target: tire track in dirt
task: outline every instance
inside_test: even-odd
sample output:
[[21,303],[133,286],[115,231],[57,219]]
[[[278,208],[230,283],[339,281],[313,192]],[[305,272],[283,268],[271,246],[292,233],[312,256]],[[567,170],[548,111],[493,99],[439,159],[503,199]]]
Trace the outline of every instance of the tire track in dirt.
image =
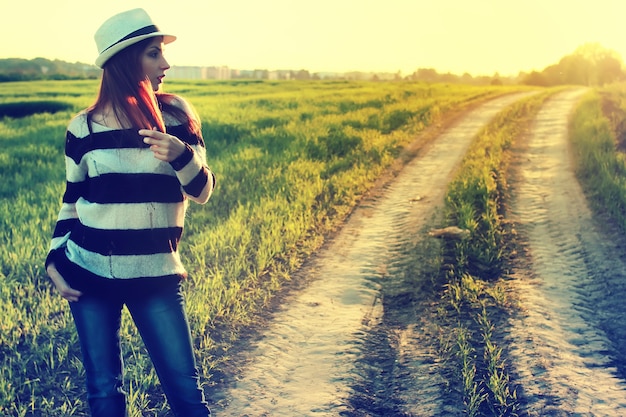
[[592,214],[574,174],[569,151],[567,131],[568,116],[584,90],[568,90],[550,99],[538,114],[523,150],[518,149],[518,161],[514,164],[518,179],[513,183],[512,219],[519,224],[520,235],[524,237],[529,266],[527,270],[519,269],[512,275],[511,290],[518,296],[522,313],[512,319],[508,343],[508,363],[513,369],[514,380],[521,388],[520,395],[524,416],[626,416],[626,387],[616,354],[626,346],[620,324],[624,323],[625,271],[623,236],[607,235]]
[[[358,411],[351,400],[355,386],[362,386],[363,366],[369,366],[371,373],[381,377],[397,358],[384,355],[390,352],[389,346],[383,346],[375,360],[367,360],[367,351],[373,349],[369,331],[384,319],[385,312],[380,297],[381,280],[391,279],[401,263],[402,252],[408,241],[430,222],[443,202],[446,185],[475,135],[498,111],[529,93],[519,93],[489,101],[465,115],[457,124],[438,137],[421,156],[408,163],[389,186],[377,196],[365,199],[354,211],[338,234],[322,248],[301,272],[311,284],[286,299],[282,306],[273,312],[269,325],[236,362],[244,365],[222,385],[212,388],[213,411],[220,416],[358,416],[424,415],[407,411],[406,403],[424,402],[429,410],[439,410],[441,379],[433,369],[432,361],[417,360],[417,356],[429,357],[429,352],[419,352],[420,346],[410,346],[410,359],[403,359],[402,374],[381,381],[394,385],[387,392],[400,392],[386,403],[397,403],[396,407],[365,411]],[[411,329],[396,334],[394,348],[407,349],[414,337]],[[427,401],[421,396],[425,393],[434,400]],[[419,390],[412,394],[409,388]]]

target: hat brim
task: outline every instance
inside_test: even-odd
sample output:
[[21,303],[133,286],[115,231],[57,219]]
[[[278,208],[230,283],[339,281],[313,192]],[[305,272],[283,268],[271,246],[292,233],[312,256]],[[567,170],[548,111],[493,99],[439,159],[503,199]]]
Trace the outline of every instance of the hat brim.
[[163,43],[168,44],[176,40],[176,36],[175,36],[160,32],[152,32],[152,33],[131,38],[116,44],[102,52],[96,59],[95,63],[98,67],[103,68],[104,64],[112,57],[117,53],[129,46],[134,44],[145,39],[154,37],[163,36]]

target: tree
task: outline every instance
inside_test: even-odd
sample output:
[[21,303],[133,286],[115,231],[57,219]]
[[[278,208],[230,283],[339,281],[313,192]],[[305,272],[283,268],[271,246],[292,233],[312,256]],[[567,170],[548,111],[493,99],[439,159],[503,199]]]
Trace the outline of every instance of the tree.
[[589,43],[581,46],[575,50],[573,54],[568,55],[562,58],[557,64],[546,67],[541,73],[533,72],[524,79],[525,84],[546,86],[567,84],[591,86],[594,85],[602,85],[621,80],[626,78],[621,57],[614,51],[607,49],[596,43]]
[[625,77],[624,71],[622,69],[622,63],[620,59],[614,56],[603,56],[597,64],[598,72],[598,83],[601,85],[608,84],[617,81],[623,80]]
[[525,77],[523,81],[523,84],[534,86],[542,86],[544,87],[549,85],[548,81],[544,73],[536,71],[533,71]]

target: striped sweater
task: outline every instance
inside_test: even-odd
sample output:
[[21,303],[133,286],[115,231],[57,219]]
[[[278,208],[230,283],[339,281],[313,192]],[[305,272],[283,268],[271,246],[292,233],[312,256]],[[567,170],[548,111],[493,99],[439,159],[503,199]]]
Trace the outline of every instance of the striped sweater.
[[87,116],[84,111],[72,120],[67,129],[65,150],[66,172],[66,188],[46,261],[46,266],[63,256],[89,276],[113,279],[129,279],[143,277],[187,276],[177,250],[183,230],[188,199],[203,204],[208,200],[213,189],[215,178],[207,166],[204,142],[201,136],[187,134],[187,129],[171,116],[164,114],[167,132],[186,143],[187,149],[180,157],[169,163],[157,160],[136,129],[116,130],[92,123],[91,135],[87,123]]

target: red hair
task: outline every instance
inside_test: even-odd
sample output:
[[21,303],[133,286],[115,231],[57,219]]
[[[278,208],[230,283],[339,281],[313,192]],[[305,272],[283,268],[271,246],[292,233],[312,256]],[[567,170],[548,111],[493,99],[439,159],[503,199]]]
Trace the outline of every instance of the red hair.
[[151,129],[155,127],[161,132],[165,132],[165,125],[162,113],[162,109],[186,125],[191,133],[199,133],[199,122],[189,115],[184,109],[172,104],[174,96],[166,94],[158,94],[153,91],[151,83],[143,71],[141,62],[143,53],[153,39],[147,38],[122,50],[109,59],[104,66],[99,93],[95,102],[88,110],[89,114],[102,109],[111,104],[115,116],[121,126],[140,129]]

